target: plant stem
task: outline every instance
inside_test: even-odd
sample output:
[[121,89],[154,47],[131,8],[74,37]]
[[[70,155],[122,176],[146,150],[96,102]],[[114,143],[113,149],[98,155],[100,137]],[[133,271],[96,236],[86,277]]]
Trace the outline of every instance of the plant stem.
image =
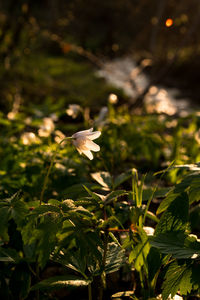
[[142,271],[141,269],[139,272],[140,281],[142,290],[144,290],[144,283]]
[[91,283],[89,283],[88,288],[88,300],[92,300],[92,290]]
[[53,166],[54,161],[58,150],[58,146],[57,145],[56,151],[55,151],[51,160],[51,162],[46,175],[45,177],[43,186],[40,197],[40,205],[41,205],[43,200],[44,194],[48,181],[49,176],[52,168]]
[[103,258],[102,265],[102,270],[103,270],[100,280],[100,288],[98,298],[98,300],[102,300],[103,298],[103,292],[106,282],[106,276],[105,269],[106,261],[107,251],[108,241],[108,237],[109,233],[107,229],[105,231],[104,248]]
[[[38,282],[39,280],[39,274],[40,270],[39,269],[39,265],[37,261],[36,266],[36,275]],[[36,300],[39,300],[40,296],[39,292],[39,288],[36,292]]]
[[46,175],[44,181],[42,189],[40,196],[40,204],[41,206],[44,196],[44,192],[45,192],[48,181],[49,176],[53,166],[56,156],[57,153],[59,149],[59,147],[62,143],[62,142],[66,140],[71,139],[71,137],[67,137],[62,140],[60,142],[57,146],[55,151],[52,157],[51,162]]

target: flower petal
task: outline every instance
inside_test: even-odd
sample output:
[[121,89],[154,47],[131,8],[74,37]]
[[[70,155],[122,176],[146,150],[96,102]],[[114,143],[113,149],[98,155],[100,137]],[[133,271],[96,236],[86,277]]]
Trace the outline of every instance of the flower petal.
[[88,151],[85,150],[81,152],[85,155],[91,160],[93,159],[93,155],[91,151],[87,150]]
[[90,128],[90,129],[82,131],[80,131],[72,135],[72,138],[79,138],[81,136],[86,136],[93,131],[93,128]]
[[99,131],[94,131],[96,132],[92,132],[88,134],[87,133],[87,138],[91,140],[97,139],[101,134],[101,132]]
[[90,150],[90,148],[89,150],[86,144],[86,141],[89,140],[85,137],[80,137],[75,139],[72,141],[72,142],[76,148],[77,148],[81,151],[86,150],[84,151]]
[[88,149],[89,150],[95,151],[96,152],[100,151],[100,146],[95,143],[91,140],[90,139],[86,139],[85,145]]

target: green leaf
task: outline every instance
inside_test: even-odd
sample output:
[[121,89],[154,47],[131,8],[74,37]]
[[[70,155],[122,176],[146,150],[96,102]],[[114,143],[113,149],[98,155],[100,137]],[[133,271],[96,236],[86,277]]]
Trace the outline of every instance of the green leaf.
[[161,188],[158,187],[154,192],[154,188],[150,187],[143,189],[142,198],[143,198],[143,202],[148,200],[151,196],[152,198],[152,192],[154,195],[154,197],[158,198],[162,198],[166,197],[166,196],[170,191],[173,188],[169,187],[165,187]]
[[108,242],[107,251],[105,267],[105,273],[108,274],[114,272],[118,270],[122,267],[125,262],[125,250],[120,247],[117,243],[113,242],[109,243]]
[[121,185],[122,183],[129,179],[132,175],[132,170],[128,170],[128,171],[117,176],[114,181],[114,189]]
[[69,252],[65,251],[66,250],[61,251],[57,254],[53,256],[52,255],[52,260],[59,263],[64,266],[77,272],[78,272],[83,275],[85,273],[86,265],[86,259],[85,255],[83,258],[81,255],[81,249],[76,250],[78,251]]
[[40,290],[51,289],[58,289],[68,287],[75,287],[88,286],[91,282],[91,280],[87,279],[87,280],[82,277],[70,275],[64,275],[62,276],[57,276],[46,279],[38,283],[31,288],[32,291],[40,289]]
[[127,195],[128,193],[124,190],[120,190],[116,191],[113,191],[107,195],[106,196],[104,200],[105,205],[106,204],[109,204],[110,203],[116,199],[121,196]]
[[26,226],[23,227],[22,234],[23,240],[25,245],[37,244],[36,245],[35,251],[38,256],[38,261],[41,267],[44,267],[52,252],[54,250],[57,243],[57,235],[60,230],[61,230],[62,226],[62,219],[58,216],[60,215],[56,216],[53,214],[49,214],[51,215],[45,215],[41,221],[36,223],[35,219],[29,219],[29,221]]
[[10,215],[10,211],[9,207],[5,206],[7,207],[4,207],[0,208],[0,236],[4,241],[8,241],[9,240],[8,231],[8,223]]
[[19,261],[20,259],[20,257],[15,249],[7,248],[0,247],[0,261],[4,261],[15,262],[15,263]]
[[159,206],[156,213],[159,214],[166,210],[169,206],[179,195],[177,192],[177,195],[174,191],[174,190],[170,192],[169,192],[165,199],[163,200],[162,201]]
[[0,221],[1,219],[0,226],[0,236],[3,240],[8,241],[9,237],[7,231],[8,226],[8,222],[12,217],[19,227],[24,220],[24,219],[28,211],[28,209],[26,205],[21,199],[21,192],[16,192],[12,197],[5,199],[1,200],[0,207]]
[[98,202],[100,202],[98,201],[102,202],[101,197],[97,194],[93,192],[88,188],[84,185],[83,186],[88,193],[92,198]]
[[159,221],[159,218],[153,213],[151,211],[147,211],[146,216],[150,219],[156,223],[160,222]]
[[133,248],[130,253],[129,258],[129,263],[134,262],[134,266],[137,271],[140,271],[142,266],[144,266],[147,256],[150,250],[150,246],[149,242],[148,237],[143,229],[139,229],[139,240],[137,244],[133,246]]
[[174,199],[180,194],[187,190],[189,198],[189,203],[191,204],[196,201],[199,201],[200,199],[199,195],[200,189],[200,174],[198,173],[196,174],[191,174],[187,176],[169,192],[167,196],[161,203],[157,211],[157,215],[158,214],[166,210]]
[[59,213],[61,212],[60,208],[54,205],[46,204],[42,205],[41,205],[37,207],[31,212],[30,216],[34,216],[39,217],[43,216],[47,214],[54,213]]
[[159,248],[162,253],[166,254],[170,254],[174,257],[179,259],[197,257],[195,256],[200,256],[200,242],[199,242],[193,237],[187,236],[182,232],[166,232],[168,233],[160,234],[152,238],[151,243],[154,247]]
[[163,300],[167,300],[170,294],[171,294],[172,299],[173,298],[179,289],[181,294],[186,295],[191,292],[193,284],[194,284],[192,277],[192,266],[189,264],[185,263],[181,264],[176,261],[172,263],[171,263],[165,275],[165,280],[162,286],[163,292],[162,290],[162,294]]
[[190,204],[193,204],[191,203],[196,202],[200,200],[200,174],[198,178],[193,178],[193,179],[190,184],[190,188],[188,192],[189,200]]
[[183,194],[178,195],[172,202],[168,208],[167,211],[165,211],[161,217],[160,221],[156,227],[155,235],[162,233],[173,231],[184,231],[186,228],[188,219],[189,201],[188,197],[186,193],[181,193]]
[[161,268],[162,264],[161,254],[157,248],[151,247],[147,257],[148,267],[148,278],[151,282],[153,280],[157,273],[160,268]]
[[11,218],[12,216],[18,226],[20,227],[24,220],[24,219],[28,212],[28,210],[27,206],[23,201],[19,200],[12,203],[10,204],[12,204],[11,209]]

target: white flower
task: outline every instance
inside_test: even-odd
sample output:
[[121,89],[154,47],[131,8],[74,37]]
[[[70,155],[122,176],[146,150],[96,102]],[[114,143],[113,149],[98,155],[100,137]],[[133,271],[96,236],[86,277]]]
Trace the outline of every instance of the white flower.
[[116,104],[118,102],[118,98],[117,95],[112,93],[113,94],[110,94],[108,98],[108,102],[112,104]]
[[10,120],[14,120],[16,116],[16,113],[12,111],[7,114],[7,118]]
[[96,152],[100,151],[100,146],[93,142],[93,140],[98,138],[101,134],[101,132],[99,131],[94,131],[93,133],[93,128],[91,128],[88,130],[80,131],[72,135],[73,143],[74,145],[77,149],[80,154],[82,154],[82,153],[88,157],[91,161],[93,159],[93,155],[91,151],[95,151]]
[[39,140],[36,136],[35,133],[31,132],[24,132],[21,136],[22,143],[25,145],[28,145],[39,142]]
[[43,137],[47,137],[54,131],[55,127],[54,123],[51,118],[47,118],[47,117],[43,119],[43,123],[38,131],[39,136]]
[[67,110],[66,108],[66,111],[67,115],[71,116],[73,119],[77,117],[79,113],[82,109],[81,109],[80,105],[76,104],[70,104],[68,108]]

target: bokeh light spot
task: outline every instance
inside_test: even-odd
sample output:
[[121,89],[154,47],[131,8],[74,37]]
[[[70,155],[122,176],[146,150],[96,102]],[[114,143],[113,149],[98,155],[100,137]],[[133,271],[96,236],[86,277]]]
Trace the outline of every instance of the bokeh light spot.
[[169,19],[166,19],[165,25],[167,26],[165,27],[171,27],[173,24],[173,20],[171,18],[167,18]]

